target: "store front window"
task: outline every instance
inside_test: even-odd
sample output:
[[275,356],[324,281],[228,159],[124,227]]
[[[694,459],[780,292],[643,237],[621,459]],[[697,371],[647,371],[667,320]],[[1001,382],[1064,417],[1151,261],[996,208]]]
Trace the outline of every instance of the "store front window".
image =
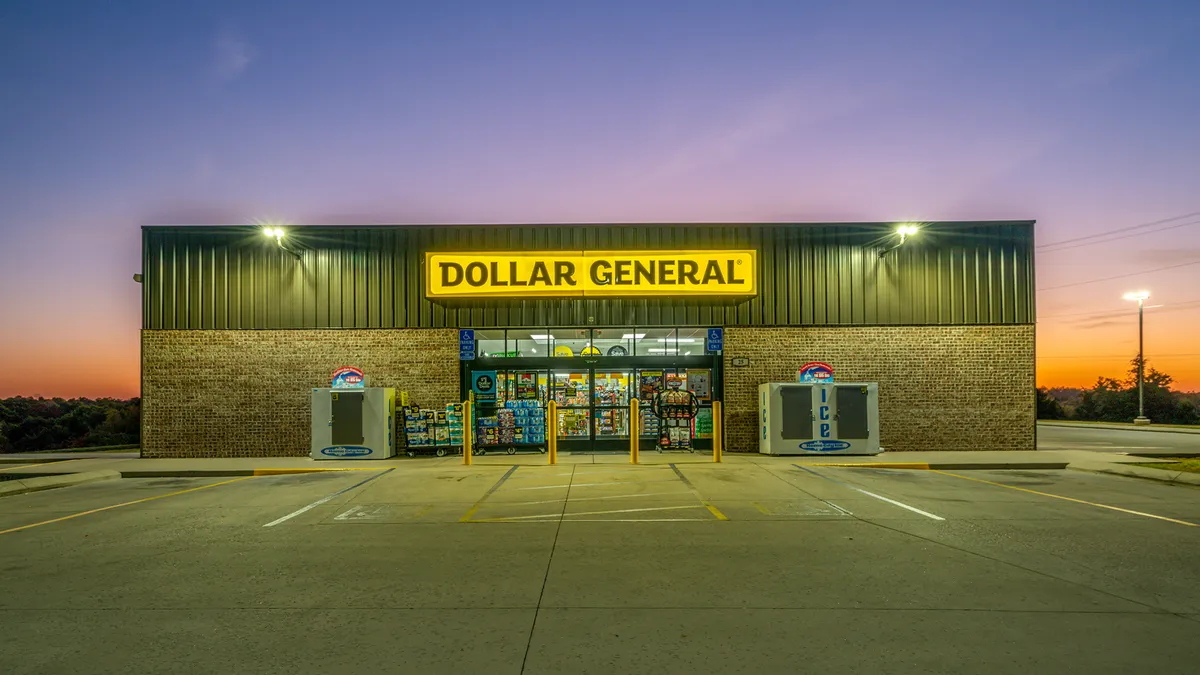
[[497,374],[499,408],[516,401],[536,401],[543,410],[551,399],[557,404],[557,420],[546,420],[546,433],[556,433],[563,451],[628,451],[630,439],[630,400],[639,399],[641,422],[639,440],[644,451],[656,448],[660,430],[650,406],[655,397],[673,389],[694,393],[699,411],[690,423],[692,438],[697,449],[711,448],[712,427],[711,404],[720,397],[720,355],[706,352],[707,327],[549,327],[477,330],[479,360],[465,363],[467,369],[495,370]]
[[502,329],[495,329],[491,330],[476,330],[475,333],[477,353],[485,357],[495,357],[514,356],[517,354],[508,352],[505,345],[505,331]]

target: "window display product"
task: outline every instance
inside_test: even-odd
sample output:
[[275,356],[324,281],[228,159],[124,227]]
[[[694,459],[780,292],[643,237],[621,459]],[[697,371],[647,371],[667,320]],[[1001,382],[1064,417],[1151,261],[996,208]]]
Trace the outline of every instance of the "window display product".
[[537,400],[507,400],[503,407],[496,409],[495,415],[482,416],[477,419],[476,441],[482,451],[487,446],[503,446],[512,454],[520,446],[544,446],[546,440],[545,411]]

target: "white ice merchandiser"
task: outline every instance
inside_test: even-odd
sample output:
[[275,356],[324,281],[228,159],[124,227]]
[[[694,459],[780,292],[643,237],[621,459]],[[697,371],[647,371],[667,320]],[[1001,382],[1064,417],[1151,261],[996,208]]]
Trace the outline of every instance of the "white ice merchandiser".
[[773,455],[873,455],[881,452],[879,440],[878,383],[810,383],[781,382],[759,384],[759,453]]
[[395,409],[395,390],[391,388],[314,388],[312,392],[311,450],[309,455],[314,459],[379,459],[393,457],[395,453],[394,427]]

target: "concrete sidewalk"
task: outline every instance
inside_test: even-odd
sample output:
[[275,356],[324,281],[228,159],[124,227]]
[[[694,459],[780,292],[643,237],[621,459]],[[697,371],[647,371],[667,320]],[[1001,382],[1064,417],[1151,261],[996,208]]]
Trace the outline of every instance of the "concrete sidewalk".
[[[42,476],[97,471],[116,471],[123,477],[207,477],[236,476],[414,467],[462,467],[462,455],[442,457],[399,457],[383,460],[314,460],[304,457],[158,459],[90,457],[12,466],[0,463],[0,475]],[[852,465],[881,468],[969,470],[1014,469],[1063,469],[1073,462],[1097,459],[1097,453],[1082,451],[1026,452],[946,452],[885,453],[875,456],[769,456],[750,453],[731,453],[724,455],[724,462],[732,464],[788,465]],[[669,453],[645,452],[640,455],[640,465],[692,464],[713,463],[710,453]],[[543,454],[473,456],[473,466],[546,465],[549,457]],[[559,465],[592,464],[630,464],[626,454],[576,454],[560,453],[558,460]],[[1105,455],[1102,460],[1114,463],[1142,462],[1146,459],[1119,455]]]
[[1087,429],[1097,429],[1167,433],[1200,434],[1200,427],[1158,426],[1153,425],[1137,426],[1132,424],[1100,422],[1084,422],[1049,420],[1038,420],[1037,425],[1042,426]]
[[[125,478],[203,477],[230,477],[389,469],[422,468],[456,469],[463,466],[461,455],[442,457],[397,457],[385,460],[313,460],[307,457],[149,459],[107,455],[38,461],[43,457],[9,455],[0,466],[0,481],[11,483],[3,494],[13,494],[22,491],[14,484],[36,479],[36,490],[57,487],[54,477],[59,477],[63,486],[77,483],[80,474],[114,476]],[[840,466],[870,468],[962,471],[981,470],[1077,470],[1143,478],[1182,484],[1200,484],[1200,475],[1133,466],[1150,461],[1147,457],[1079,450],[1054,451],[959,451],[884,453],[874,456],[769,456],[752,453],[729,453],[722,460],[731,465],[787,466],[793,464],[811,466]],[[540,454],[473,456],[473,467],[539,466],[548,464],[548,455]],[[649,452],[641,454],[639,466],[659,466],[671,464],[712,464],[710,453],[667,453]],[[630,465],[626,454],[585,454],[560,453],[558,465],[604,464],[609,465]],[[23,458],[27,464],[13,464]]]

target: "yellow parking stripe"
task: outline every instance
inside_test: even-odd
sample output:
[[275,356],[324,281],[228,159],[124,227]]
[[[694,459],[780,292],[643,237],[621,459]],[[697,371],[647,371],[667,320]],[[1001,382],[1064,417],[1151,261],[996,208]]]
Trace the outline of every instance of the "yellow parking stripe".
[[6,471],[27,468],[55,465],[72,461],[81,461],[79,460],[58,460],[56,461],[37,463],[8,467],[4,467],[0,468],[0,471]]
[[36,523],[29,524],[0,531],[0,535],[15,532],[79,517],[125,506],[137,504],[196,491],[206,489],[252,478],[254,476],[245,476],[238,478],[164,494],[131,501],[99,508],[73,514]]
[[1020,491],[1092,506],[1096,507],[1170,522],[1192,527],[1198,527],[1196,523],[1171,518],[1089,501],[1010,485],[985,480],[939,470],[932,470],[933,472],[962,479]]

